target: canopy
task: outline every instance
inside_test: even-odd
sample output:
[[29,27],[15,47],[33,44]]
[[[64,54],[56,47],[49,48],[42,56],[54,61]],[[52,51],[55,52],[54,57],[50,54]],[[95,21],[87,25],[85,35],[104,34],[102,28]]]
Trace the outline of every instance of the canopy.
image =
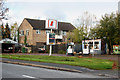
[[0,41],[0,43],[10,43],[17,44],[17,42],[7,38],[3,39]]

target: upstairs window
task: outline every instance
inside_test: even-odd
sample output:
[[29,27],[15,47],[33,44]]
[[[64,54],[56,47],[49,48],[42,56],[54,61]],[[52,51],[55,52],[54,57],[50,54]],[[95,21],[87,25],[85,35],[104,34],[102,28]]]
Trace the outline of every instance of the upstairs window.
[[23,36],[24,35],[24,31],[22,29],[21,31],[21,36]]
[[66,35],[66,31],[61,31],[61,35]]
[[51,32],[50,31],[50,30],[46,30],[46,34]]
[[40,34],[41,30],[36,30],[36,34]]
[[66,31],[63,31],[63,35],[66,35]]
[[26,30],[26,34],[28,37],[29,33],[29,30]]

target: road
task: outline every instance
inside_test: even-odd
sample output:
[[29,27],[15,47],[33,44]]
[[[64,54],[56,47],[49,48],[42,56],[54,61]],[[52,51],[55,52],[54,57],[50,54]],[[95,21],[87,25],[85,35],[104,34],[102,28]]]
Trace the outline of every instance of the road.
[[[77,73],[71,72],[61,71],[48,69],[35,67],[28,66],[20,65],[13,64],[1,63],[2,65],[2,78],[34,78],[38,79],[43,78],[105,78],[102,76],[97,76],[96,74],[96,76],[91,74],[83,73]],[[0,67],[1,69],[1,65]]]

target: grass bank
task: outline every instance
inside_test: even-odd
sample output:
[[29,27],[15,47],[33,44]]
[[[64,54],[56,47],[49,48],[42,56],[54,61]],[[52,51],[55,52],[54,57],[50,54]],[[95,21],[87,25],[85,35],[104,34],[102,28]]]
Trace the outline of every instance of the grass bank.
[[52,56],[38,55],[22,55],[8,54],[4,54],[1,56],[0,54],[0,57],[12,59],[16,59],[23,60],[32,61],[43,62],[52,63],[65,64],[75,66],[87,67],[87,68],[100,70],[111,69],[112,69],[113,62],[108,60],[103,59],[91,58],[86,58],[84,57],[80,58],[72,56],[73,57],[59,56]]

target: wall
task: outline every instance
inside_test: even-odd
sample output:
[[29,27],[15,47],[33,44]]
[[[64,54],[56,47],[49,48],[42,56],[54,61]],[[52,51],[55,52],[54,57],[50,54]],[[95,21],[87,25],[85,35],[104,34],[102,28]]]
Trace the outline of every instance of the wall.
[[36,42],[46,43],[47,37],[46,31],[45,30],[41,30],[39,35],[38,33],[37,35],[36,30],[33,30],[33,34],[32,32],[33,36],[33,45],[36,45]]
[[19,38],[19,43],[25,44],[24,43],[24,39],[26,34],[26,30],[29,30],[29,35],[27,37],[27,42],[29,45],[33,45],[33,33],[32,35],[33,31],[32,29],[33,29],[31,25],[30,25],[26,19],[25,18],[19,28],[19,32],[20,34],[22,29],[24,32],[24,36],[20,35]]

